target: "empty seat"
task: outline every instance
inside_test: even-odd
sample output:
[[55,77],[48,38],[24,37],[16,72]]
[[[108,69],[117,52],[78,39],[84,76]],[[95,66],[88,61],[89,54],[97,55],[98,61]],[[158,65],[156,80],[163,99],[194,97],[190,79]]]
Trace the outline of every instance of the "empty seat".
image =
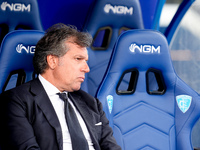
[[1,45],[0,52],[0,93],[1,93],[6,90],[12,88],[30,80],[34,78],[35,77],[34,72],[33,63],[32,65],[32,60],[34,53],[36,44],[43,35],[45,33],[41,31],[31,30],[16,30],[7,34],[4,38]]
[[168,44],[166,38],[159,32],[151,30],[131,30],[122,34],[117,41],[112,55],[103,81],[97,93],[97,97],[102,102],[105,113],[110,122],[110,125],[113,129],[116,140],[123,150],[136,150],[140,149],[147,150],[192,150],[191,135],[192,130],[200,115],[200,98],[198,94],[183,81],[179,78],[174,70],[171,59]]
[[95,0],[93,5],[91,5],[91,8],[88,13],[88,17],[84,26],[83,30],[88,32],[94,37],[94,41],[92,45],[88,50],[89,58],[88,64],[90,68],[90,72],[86,76],[85,82],[83,83],[81,88],[89,93],[95,97],[96,92],[105,72],[114,44],[118,36],[123,32],[130,29],[142,29],[144,28],[141,9],[140,5],[139,0],[126,0],[120,1],[122,0]]

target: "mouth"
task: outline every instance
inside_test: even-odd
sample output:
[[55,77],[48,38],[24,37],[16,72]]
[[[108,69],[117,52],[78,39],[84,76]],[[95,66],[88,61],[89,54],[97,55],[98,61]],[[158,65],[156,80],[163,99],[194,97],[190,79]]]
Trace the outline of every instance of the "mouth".
[[79,77],[79,78],[83,83],[85,79],[85,77]]

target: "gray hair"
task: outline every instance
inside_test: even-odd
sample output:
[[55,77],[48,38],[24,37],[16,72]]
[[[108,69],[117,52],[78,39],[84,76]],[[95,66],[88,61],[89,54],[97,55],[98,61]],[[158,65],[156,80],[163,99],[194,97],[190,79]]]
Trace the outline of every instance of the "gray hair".
[[70,39],[74,43],[82,47],[88,47],[91,45],[92,41],[92,37],[89,33],[85,32],[82,32],[78,31],[76,27],[71,25],[67,25],[60,23],[54,25],[48,29],[47,30],[45,34],[38,42],[36,46],[35,53],[33,59],[33,64],[35,71],[35,73],[40,74],[44,73],[48,66],[47,61],[47,56],[50,55],[54,55],[58,57],[61,57],[66,54],[66,53],[69,49],[66,44],[65,42]]

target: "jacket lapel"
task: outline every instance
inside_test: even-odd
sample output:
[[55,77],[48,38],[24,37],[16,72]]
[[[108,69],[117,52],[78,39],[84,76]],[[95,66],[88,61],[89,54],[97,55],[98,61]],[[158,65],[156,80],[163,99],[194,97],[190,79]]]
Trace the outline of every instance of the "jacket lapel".
[[94,133],[96,133],[94,126],[96,123],[94,119],[93,119],[95,116],[95,114],[94,114],[89,110],[87,105],[85,101],[85,100],[82,99],[81,96],[78,95],[73,93],[69,93],[69,97],[70,99],[73,103],[81,115],[86,125],[90,135],[95,148],[96,150],[100,149],[95,145],[98,145],[97,139],[95,138]]
[[35,98],[34,96],[35,101],[41,109],[42,110],[50,125],[56,130],[57,140],[59,144],[59,148],[60,150],[64,149],[62,148],[63,146],[62,133],[59,121],[55,111],[52,104],[41,83],[39,80],[40,79],[35,79],[31,84],[31,91],[34,95],[35,93]]

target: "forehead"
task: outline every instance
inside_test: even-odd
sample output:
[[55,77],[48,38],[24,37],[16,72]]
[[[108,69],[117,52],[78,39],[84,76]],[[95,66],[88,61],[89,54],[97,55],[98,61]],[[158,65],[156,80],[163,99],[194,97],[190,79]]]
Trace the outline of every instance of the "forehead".
[[74,54],[79,55],[77,54],[81,55],[86,56],[88,55],[87,50],[87,48],[86,47],[82,47],[78,45],[77,44],[70,41],[67,41],[66,43],[68,50],[66,54],[68,53],[69,54]]

